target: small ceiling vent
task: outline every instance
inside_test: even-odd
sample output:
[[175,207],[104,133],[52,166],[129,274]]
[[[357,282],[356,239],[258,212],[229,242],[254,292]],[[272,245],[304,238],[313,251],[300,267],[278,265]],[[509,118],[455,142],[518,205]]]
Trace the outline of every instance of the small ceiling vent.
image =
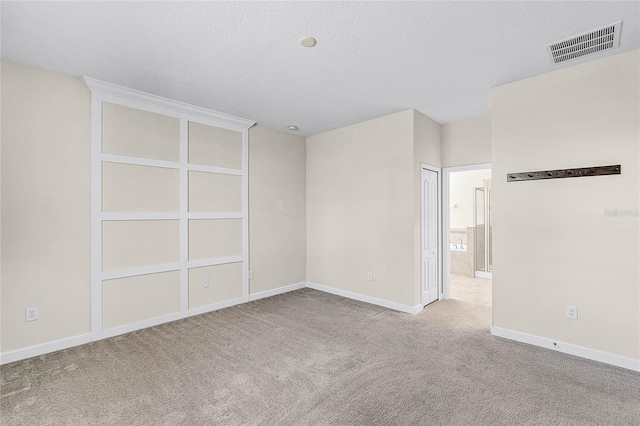
[[620,36],[621,21],[584,33],[559,41],[546,45],[546,49],[549,54],[551,62],[555,65],[561,63],[584,56],[615,48],[619,46]]

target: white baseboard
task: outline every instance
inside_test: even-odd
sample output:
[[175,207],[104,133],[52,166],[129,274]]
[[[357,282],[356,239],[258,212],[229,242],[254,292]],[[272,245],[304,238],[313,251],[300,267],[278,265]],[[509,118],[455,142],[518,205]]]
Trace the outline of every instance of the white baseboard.
[[516,331],[493,326],[491,326],[491,335],[553,350],[587,359],[604,363],[640,372],[640,359],[636,359],[568,343],[562,342],[547,338]]
[[339,289],[311,282],[307,282],[307,287],[321,291],[352,299],[380,306],[395,310],[412,314],[416,314],[420,312],[424,309],[424,306],[420,305],[411,306],[387,300],[364,295],[357,293]]
[[[90,332],[79,335],[5,352],[0,353],[0,365],[9,363],[61,350],[134,331],[187,317],[204,313],[247,302],[247,299],[243,297],[189,310],[187,314],[177,313],[105,330],[92,337]],[[420,305],[412,306],[334,288],[314,283],[301,282],[256,293],[249,295],[249,301],[253,301],[304,288],[309,288],[372,304],[407,313],[416,314],[422,311],[424,307]]]
[[306,281],[297,283],[259,292],[250,294],[249,297],[249,301],[253,301],[273,296],[304,288],[306,287]]
[[151,327],[178,320],[185,317],[179,312],[178,313],[174,313],[144,320],[133,323],[106,329],[100,332],[94,333],[92,337],[92,341],[96,341],[124,334],[142,329]]
[[[217,310],[247,302],[247,298],[243,297],[214,304],[191,309],[186,314],[180,313],[171,314],[105,330],[92,337],[91,333],[87,333],[10,351],[0,353],[0,365],[50,353],[99,340],[154,326],[184,318]],[[306,281],[294,284],[285,286],[249,295],[249,301],[256,300],[288,292],[306,287]]]
[[206,313],[248,302],[247,297],[239,297],[241,298],[232,299],[208,305],[201,306],[190,309],[186,312],[178,312],[144,320],[107,329],[94,333],[91,341],[96,341],[151,327]]
[[85,333],[79,335],[52,341],[27,347],[19,349],[3,352],[0,355],[0,365],[2,365],[29,358],[77,346],[91,342],[91,333]]

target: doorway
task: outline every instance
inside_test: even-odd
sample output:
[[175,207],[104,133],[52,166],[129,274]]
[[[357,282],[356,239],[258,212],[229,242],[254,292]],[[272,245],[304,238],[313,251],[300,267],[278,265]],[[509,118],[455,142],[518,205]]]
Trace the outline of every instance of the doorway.
[[452,297],[451,286],[453,276],[456,282],[477,283],[484,279],[491,279],[492,264],[491,211],[492,207],[491,192],[491,164],[480,164],[476,165],[453,167],[443,169],[443,247],[442,264],[443,298],[447,299]]
[[440,266],[440,244],[441,240],[440,225],[440,169],[422,164],[421,173],[421,276],[421,290],[422,294],[421,301],[423,306],[440,299],[440,283],[441,279]]
[[492,207],[492,191],[490,179],[489,182],[483,182],[484,187],[474,187],[474,273],[474,277],[481,278],[492,279],[492,219],[491,215]]

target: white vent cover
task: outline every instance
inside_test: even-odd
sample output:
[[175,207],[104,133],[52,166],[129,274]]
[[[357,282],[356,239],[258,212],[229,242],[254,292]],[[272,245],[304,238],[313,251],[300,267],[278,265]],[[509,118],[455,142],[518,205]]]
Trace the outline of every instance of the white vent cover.
[[546,45],[552,64],[557,64],[584,56],[615,48],[619,46],[620,38],[621,20],[612,24],[587,32],[559,41]]

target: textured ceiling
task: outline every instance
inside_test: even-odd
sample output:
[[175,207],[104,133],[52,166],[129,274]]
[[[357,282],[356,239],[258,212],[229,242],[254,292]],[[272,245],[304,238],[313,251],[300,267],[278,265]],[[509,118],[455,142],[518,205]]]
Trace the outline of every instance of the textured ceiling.
[[[249,119],[284,131],[289,124],[298,125],[300,135],[310,135],[413,107],[442,124],[489,113],[491,87],[640,47],[640,2],[216,2],[1,2],[1,54],[4,59],[76,76],[83,75]],[[617,21],[623,20],[620,48],[553,67],[544,48],[546,44]],[[306,34],[319,40],[315,48],[302,48],[297,41]]]

